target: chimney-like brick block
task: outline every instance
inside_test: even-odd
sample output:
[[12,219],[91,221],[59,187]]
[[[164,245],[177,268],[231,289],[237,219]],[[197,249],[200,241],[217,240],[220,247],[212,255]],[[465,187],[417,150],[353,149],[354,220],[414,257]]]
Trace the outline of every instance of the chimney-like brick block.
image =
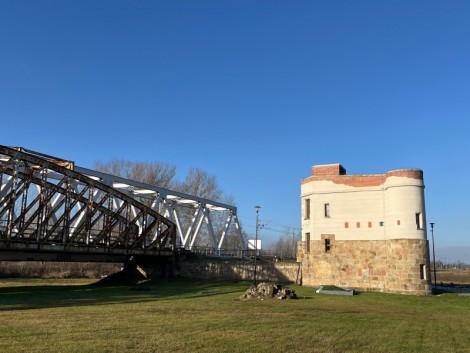
[[317,165],[312,167],[312,175],[316,176],[341,175],[346,175],[346,171],[344,167],[340,164],[331,164],[327,165]]

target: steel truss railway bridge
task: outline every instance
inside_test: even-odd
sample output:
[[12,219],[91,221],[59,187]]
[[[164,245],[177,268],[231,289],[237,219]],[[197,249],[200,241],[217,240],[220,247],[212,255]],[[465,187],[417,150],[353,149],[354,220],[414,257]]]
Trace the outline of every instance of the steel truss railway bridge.
[[[124,261],[130,258],[153,258],[172,257],[181,249],[191,250],[199,237],[206,236],[214,253],[222,253],[227,238],[235,236],[239,240],[240,248],[244,248],[236,207],[194,196],[189,195],[76,166],[72,162],[19,147],[0,146],[0,260],[90,261]],[[213,215],[224,219],[222,230],[214,231]]]

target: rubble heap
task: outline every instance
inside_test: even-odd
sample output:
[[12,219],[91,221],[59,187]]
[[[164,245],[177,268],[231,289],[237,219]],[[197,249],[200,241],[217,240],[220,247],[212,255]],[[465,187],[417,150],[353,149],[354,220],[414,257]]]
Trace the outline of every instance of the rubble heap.
[[257,285],[258,286],[253,286],[246,291],[243,295],[238,298],[241,299],[268,299],[272,298],[279,299],[296,299],[297,297],[294,290],[291,289],[278,284],[271,284],[262,282]]

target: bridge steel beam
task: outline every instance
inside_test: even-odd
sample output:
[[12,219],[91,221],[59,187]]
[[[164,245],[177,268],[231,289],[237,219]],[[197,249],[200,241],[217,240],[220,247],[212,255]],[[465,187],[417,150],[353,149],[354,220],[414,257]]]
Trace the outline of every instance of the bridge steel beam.
[[[135,181],[86,168],[76,166],[75,170],[140,200],[146,200],[154,210],[158,210],[173,221],[176,224],[178,237],[177,240],[179,246],[186,249],[191,250],[203,231],[202,222],[205,221],[207,235],[210,242],[210,247],[217,253],[224,249],[224,245],[228,236],[230,230],[232,230],[232,235],[238,238],[240,248],[246,251],[246,245],[243,239],[241,229],[237,215],[237,208],[234,206],[211,200]],[[217,231],[213,229],[213,216],[217,214],[222,216],[225,221],[223,228]],[[184,215],[189,218],[187,222],[181,222]]]
[[127,194],[95,178],[85,175],[70,162],[21,148],[12,148],[0,145],[0,251],[45,252],[66,252],[80,254],[106,254],[122,256],[171,255],[176,251],[176,225],[156,211]]

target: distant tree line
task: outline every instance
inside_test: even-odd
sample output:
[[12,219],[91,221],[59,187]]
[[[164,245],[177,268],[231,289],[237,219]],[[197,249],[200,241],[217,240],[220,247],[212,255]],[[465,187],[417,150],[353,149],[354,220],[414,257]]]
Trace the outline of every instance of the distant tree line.
[[[460,261],[446,262],[448,261],[437,260],[436,263],[436,269],[439,270],[453,269],[456,270],[469,270],[470,268],[470,264]],[[432,265],[432,260],[431,263]]]
[[287,260],[296,259],[297,249],[300,238],[300,234],[296,233],[293,228],[286,227],[280,237],[274,243],[267,246],[263,253],[266,256],[273,257],[274,261],[278,260],[280,261]]
[[122,264],[112,263],[74,262],[59,262],[25,261],[0,261],[0,278],[101,278],[113,273],[120,271]]

